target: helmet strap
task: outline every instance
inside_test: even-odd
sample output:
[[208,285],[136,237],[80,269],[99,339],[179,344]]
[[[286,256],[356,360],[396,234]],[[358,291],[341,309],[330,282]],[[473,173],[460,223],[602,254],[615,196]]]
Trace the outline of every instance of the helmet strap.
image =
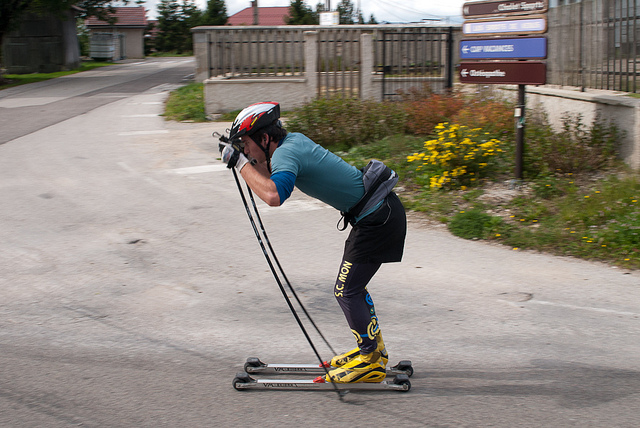
[[263,150],[267,164],[267,167],[270,174],[271,172],[271,163],[269,150],[270,148],[271,142],[270,138],[272,138],[266,134],[262,134],[262,135],[267,137],[267,139],[266,146],[263,146],[263,140],[256,144]]

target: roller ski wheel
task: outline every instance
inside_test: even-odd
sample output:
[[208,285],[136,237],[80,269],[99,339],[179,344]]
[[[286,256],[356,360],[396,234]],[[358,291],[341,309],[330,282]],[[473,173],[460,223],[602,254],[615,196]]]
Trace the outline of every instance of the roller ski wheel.
[[255,383],[255,380],[250,377],[246,372],[239,372],[233,380],[232,384],[234,388],[235,389],[239,391],[245,389],[247,389],[242,387],[247,385],[253,382]]
[[393,381],[393,384],[401,387],[400,392],[409,392],[411,388],[411,383],[408,376],[403,374],[400,374],[395,377]]
[[395,372],[402,374],[406,374],[407,377],[411,377],[414,373],[414,369],[413,369],[411,361],[407,360],[401,360],[397,365],[390,368],[390,371]]

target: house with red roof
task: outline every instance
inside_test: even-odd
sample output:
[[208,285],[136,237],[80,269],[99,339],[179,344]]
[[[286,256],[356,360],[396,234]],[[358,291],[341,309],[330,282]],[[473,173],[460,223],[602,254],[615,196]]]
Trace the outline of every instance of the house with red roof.
[[[284,7],[258,7],[258,25],[263,26],[277,26],[286,25],[286,20],[289,16],[289,6]],[[254,7],[248,7],[233,15],[228,18],[227,25],[240,26],[245,26],[254,25]]]
[[148,23],[146,16],[146,9],[142,6],[136,7],[116,7],[114,17],[118,19],[114,24],[92,17],[86,20],[85,24],[90,33],[91,52],[90,56],[94,58],[116,60],[127,58],[144,58],[144,33]]

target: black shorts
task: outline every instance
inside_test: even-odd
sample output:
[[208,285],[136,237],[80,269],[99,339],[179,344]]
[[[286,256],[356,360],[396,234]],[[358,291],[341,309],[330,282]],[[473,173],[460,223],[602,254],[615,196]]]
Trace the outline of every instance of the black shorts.
[[382,204],[377,210],[360,220],[352,229],[345,243],[344,260],[354,263],[384,263],[401,261],[403,253],[407,227],[405,210],[397,195],[392,192],[384,199]]

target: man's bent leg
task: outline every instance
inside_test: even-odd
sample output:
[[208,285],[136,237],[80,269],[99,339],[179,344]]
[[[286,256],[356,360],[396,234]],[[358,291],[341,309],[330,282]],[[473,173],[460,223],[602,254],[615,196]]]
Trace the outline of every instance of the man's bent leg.
[[378,322],[372,299],[366,288],[367,285],[379,268],[381,264],[373,263],[359,264],[343,260],[334,290],[335,296],[355,337],[362,354],[366,354],[375,351],[377,346],[375,337],[379,329]]
[[384,357],[378,346],[382,341],[372,299],[366,288],[368,283],[380,267],[379,263],[352,263],[343,259],[334,290],[334,294],[344,313],[348,323],[356,339],[358,348],[333,358],[330,364],[336,368],[331,370],[326,377],[326,381],[343,383],[360,382],[380,382],[386,377],[385,368],[388,358],[383,343]]

